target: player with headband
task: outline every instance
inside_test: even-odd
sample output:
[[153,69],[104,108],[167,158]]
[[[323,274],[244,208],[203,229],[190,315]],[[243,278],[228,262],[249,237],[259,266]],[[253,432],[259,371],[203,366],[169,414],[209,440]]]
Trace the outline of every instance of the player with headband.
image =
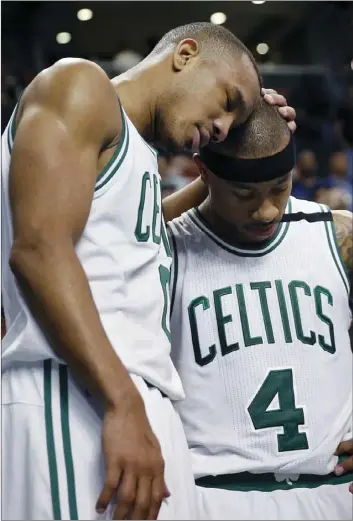
[[348,330],[352,321],[349,306],[350,276],[352,269],[352,213],[331,210],[314,202],[298,200],[290,196],[292,170],[295,164],[294,139],[273,109],[262,103],[245,126],[232,132],[224,144],[203,150],[195,159],[203,179],[209,189],[209,196],[201,206],[183,214],[168,226],[173,245],[174,267],[171,301],[172,356],[184,385],[186,399],[178,404],[192,456],[193,470],[201,497],[202,519],[313,519],[352,519],[352,497],[347,490],[353,474],[342,472],[341,461],[335,453],[340,443],[352,438],[352,354]]

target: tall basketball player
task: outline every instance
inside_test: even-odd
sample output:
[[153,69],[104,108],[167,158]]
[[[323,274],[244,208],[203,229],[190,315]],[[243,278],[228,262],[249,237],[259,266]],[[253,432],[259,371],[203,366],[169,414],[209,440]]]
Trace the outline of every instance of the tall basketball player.
[[168,293],[171,257],[163,216],[171,218],[202,199],[201,181],[162,205],[156,154],[146,141],[171,150],[196,150],[210,141],[223,141],[232,125],[244,122],[260,99],[259,77],[251,54],[229,31],[209,24],[193,24],[170,31],[140,65],[111,81],[95,63],[73,59],[63,60],[38,75],[24,93],[2,139],[2,293],[8,331],[2,344],[3,516],[7,519],[87,519],[106,518],[155,519],[164,497],[160,518],[194,518],[193,484],[185,438],[171,401],[183,398],[182,385],[170,358],[169,304]]
[[273,109],[261,103],[242,130],[236,129],[218,149],[202,150],[196,160],[210,194],[203,204],[170,223],[170,233],[174,250],[171,329],[172,333],[172,358],[184,384],[186,399],[177,404],[191,451],[194,473],[201,495],[202,519],[297,519],[351,519],[353,503],[347,488],[353,473],[340,474],[335,453],[339,442],[352,439],[352,354],[348,332],[351,320],[349,295],[353,265],[352,248],[352,215],[348,212],[331,212],[320,204],[291,198],[291,172],[295,163],[294,145],[286,127]]

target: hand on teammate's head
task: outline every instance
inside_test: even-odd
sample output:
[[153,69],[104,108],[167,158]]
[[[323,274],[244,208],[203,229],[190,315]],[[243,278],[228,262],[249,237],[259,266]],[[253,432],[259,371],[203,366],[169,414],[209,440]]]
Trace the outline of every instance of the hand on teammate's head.
[[295,124],[296,112],[293,107],[288,106],[286,98],[282,95],[277,93],[274,89],[268,89],[262,88],[261,92],[266,102],[271,105],[276,105],[281,116],[287,121],[288,127],[293,134],[296,129],[296,122]]

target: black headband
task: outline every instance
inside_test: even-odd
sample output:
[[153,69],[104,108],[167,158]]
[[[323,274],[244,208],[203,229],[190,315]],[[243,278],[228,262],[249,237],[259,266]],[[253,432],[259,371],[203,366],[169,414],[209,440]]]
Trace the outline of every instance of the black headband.
[[200,158],[213,174],[228,181],[251,183],[262,182],[273,180],[288,174],[294,167],[296,162],[295,143],[292,134],[288,145],[281,151],[274,155],[262,158],[252,159],[235,158],[221,155],[206,147],[202,148],[200,152]]

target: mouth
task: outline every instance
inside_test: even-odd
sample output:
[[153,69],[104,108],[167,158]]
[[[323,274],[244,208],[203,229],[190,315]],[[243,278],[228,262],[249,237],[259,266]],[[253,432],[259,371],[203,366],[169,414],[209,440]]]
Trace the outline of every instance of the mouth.
[[250,225],[246,227],[248,234],[256,238],[264,240],[270,238],[276,231],[279,224],[279,223],[276,222],[268,225]]

